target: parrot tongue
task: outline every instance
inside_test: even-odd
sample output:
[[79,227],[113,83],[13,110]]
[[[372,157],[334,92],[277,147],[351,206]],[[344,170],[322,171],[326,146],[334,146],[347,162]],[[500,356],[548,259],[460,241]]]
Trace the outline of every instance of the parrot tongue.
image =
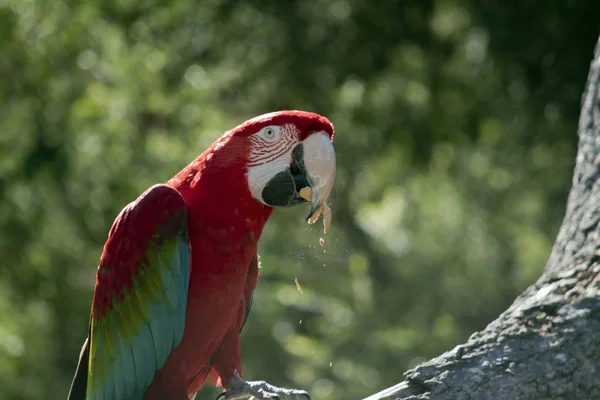
[[332,217],[330,208],[324,200],[322,204],[315,204],[312,200],[312,189],[309,187],[305,187],[300,190],[299,195],[307,201],[311,202],[311,209],[309,215],[307,219],[309,224],[312,224],[316,222],[321,214],[323,214],[324,233],[327,233],[331,224]]

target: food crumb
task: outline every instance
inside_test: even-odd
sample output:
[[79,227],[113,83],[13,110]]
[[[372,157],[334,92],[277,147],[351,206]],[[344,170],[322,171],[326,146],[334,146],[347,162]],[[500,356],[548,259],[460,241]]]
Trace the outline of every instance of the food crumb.
[[324,203],[323,206],[323,217],[324,233],[327,233],[331,224],[332,217],[332,213],[330,207],[326,204],[328,203]]
[[324,240],[323,238],[319,238],[319,244],[322,246],[324,246]]
[[300,293],[303,293],[303,291],[297,278],[295,278],[295,282],[297,289]]

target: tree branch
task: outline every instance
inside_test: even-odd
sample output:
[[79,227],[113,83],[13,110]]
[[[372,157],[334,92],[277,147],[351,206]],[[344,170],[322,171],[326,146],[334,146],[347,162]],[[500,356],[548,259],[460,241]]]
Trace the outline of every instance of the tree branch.
[[567,204],[566,214],[544,272],[537,282],[524,291],[508,309],[482,331],[474,333],[467,342],[405,373],[405,380],[364,400],[409,400],[424,399],[449,400],[582,399],[600,399],[600,144],[600,42],[599,38],[583,98],[578,131],[579,145],[572,185]]

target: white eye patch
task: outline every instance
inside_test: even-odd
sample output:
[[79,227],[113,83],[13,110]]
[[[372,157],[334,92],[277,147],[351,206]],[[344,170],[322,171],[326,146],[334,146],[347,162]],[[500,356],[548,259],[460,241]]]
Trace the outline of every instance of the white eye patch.
[[272,142],[277,140],[280,138],[281,134],[281,127],[279,126],[274,125],[272,126],[268,126],[261,129],[256,135],[260,137],[262,139],[268,142]]

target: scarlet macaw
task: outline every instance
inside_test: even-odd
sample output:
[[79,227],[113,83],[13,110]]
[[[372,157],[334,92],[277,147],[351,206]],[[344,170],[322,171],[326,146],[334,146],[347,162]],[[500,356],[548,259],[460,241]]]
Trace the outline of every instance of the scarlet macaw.
[[189,400],[206,382],[221,386],[226,390],[218,398],[226,400],[247,398],[293,400],[310,398],[306,391],[278,388],[261,381],[249,382],[242,379],[239,336],[248,314],[258,277],[257,244],[263,228],[274,208],[301,204],[306,201],[298,194],[305,186],[311,189],[311,207],[309,218],[317,214],[330,194],[335,177],[334,128],[327,118],[313,113],[298,111],[281,111],[256,117],[227,132],[191,163],[166,183],[152,186],[121,211],[110,230],[97,272],[88,336],[83,346],[68,400]]

